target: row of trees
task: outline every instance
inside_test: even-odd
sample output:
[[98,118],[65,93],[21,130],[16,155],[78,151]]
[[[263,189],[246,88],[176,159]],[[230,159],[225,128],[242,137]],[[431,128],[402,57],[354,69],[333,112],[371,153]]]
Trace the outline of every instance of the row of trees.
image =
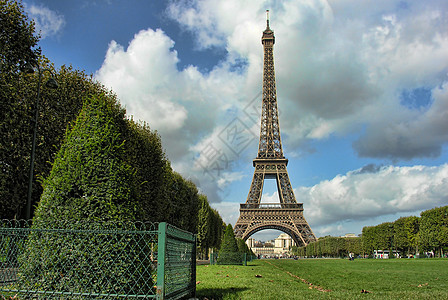
[[371,255],[374,250],[397,250],[404,254],[415,254],[421,251],[433,251],[436,255],[441,256],[448,250],[448,206],[444,206],[428,210],[422,212],[420,217],[414,216],[400,218],[393,222],[387,222],[374,226],[368,226],[363,228],[362,233],[362,237],[352,238],[325,237],[304,247],[293,247],[292,251],[294,255],[303,256],[322,256],[341,257],[353,253],[356,255]]
[[396,249],[407,253],[416,252],[418,244],[419,221],[418,217],[413,216],[411,217],[404,217],[399,219],[394,222],[387,222],[374,226],[364,227],[362,232],[363,236],[363,246],[366,253],[371,253],[376,250]]
[[414,254],[423,251],[434,251],[438,256],[443,256],[443,252],[447,250],[448,246],[448,206],[430,209],[422,212],[420,217],[414,216],[400,218],[393,222],[387,222],[374,226],[364,227],[362,232],[363,248],[366,253],[370,253],[376,249],[381,249],[398,250],[404,254]]
[[[165,221],[191,232],[196,232],[198,225],[199,195],[196,186],[173,171],[164,155],[160,138],[156,132],[150,130],[146,124],[140,124],[126,118],[124,110],[114,98],[103,94],[89,97],[75,121],[67,132],[62,145],[56,156],[50,175],[43,182],[44,190],[34,216],[32,226],[38,228],[90,229],[101,231],[107,228],[140,221],[160,222]],[[70,289],[69,285],[82,286],[83,282],[104,282],[109,284],[101,289],[111,293],[115,287],[109,280],[110,274],[121,274],[134,267],[151,264],[149,255],[129,256],[128,252],[143,251],[146,243],[125,242],[112,235],[106,240],[100,238],[74,239],[72,235],[66,234],[55,235],[50,238],[42,238],[41,234],[36,233],[29,236],[24,257],[28,259],[21,270],[21,283],[31,289],[39,288],[50,289],[54,287],[60,290]],[[85,266],[94,265],[96,269],[101,270],[100,274],[90,273],[81,277],[72,275],[73,281],[68,282],[59,276],[53,275],[64,271],[60,269],[61,252],[75,262],[82,261]],[[127,286],[135,286],[140,277],[125,278]],[[98,257],[113,260],[106,271],[102,269],[103,263]],[[37,283],[28,278],[40,278]],[[41,253],[42,257],[35,257],[36,253]]]
[[292,254],[303,257],[344,257],[348,255],[348,253],[352,253],[359,256],[362,252],[362,243],[361,238],[357,237],[335,237],[327,236],[320,238],[315,242],[311,243],[306,246],[302,247],[293,246],[291,250]]
[[209,249],[219,249],[221,245],[221,240],[222,240],[225,228],[225,224],[222,219],[217,210],[211,208],[207,199],[204,195],[200,195],[199,197],[200,205],[199,203],[198,220],[197,236],[198,256],[202,259],[208,259],[209,252],[208,254]]

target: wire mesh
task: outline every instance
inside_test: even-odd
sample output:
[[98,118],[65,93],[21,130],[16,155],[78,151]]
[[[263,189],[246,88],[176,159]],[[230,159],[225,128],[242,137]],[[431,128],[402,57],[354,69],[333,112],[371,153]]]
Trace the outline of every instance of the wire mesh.
[[157,270],[158,246],[158,224],[150,223],[128,222],[115,223],[109,222],[94,223],[78,222],[61,222],[49,224],[43,222],[31,224],[25,221],[2,220],[0,224],[0,293],[7,296],[24,295],[22,296],[42,299],[68,297],[77,299],[140,298],[176,298],[194,291],[195,279],[195,236],[168,225],[165,273],[166,295],[156,295]]

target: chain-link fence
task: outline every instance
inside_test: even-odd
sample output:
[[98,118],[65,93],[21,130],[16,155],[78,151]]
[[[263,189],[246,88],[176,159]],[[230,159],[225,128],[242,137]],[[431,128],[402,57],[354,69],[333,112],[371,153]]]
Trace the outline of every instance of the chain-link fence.
[[61,222],[49,224],[42,222],[31,225],[27,221],[3,220],[0,224],[0,293],[4,298],[13,297],[38,299],[59,298],[81,299],[144,298],[168,299],[195,294],[195,236],[165,223],[155,224],[151,223],[129,222],[114,223],[110,222]]

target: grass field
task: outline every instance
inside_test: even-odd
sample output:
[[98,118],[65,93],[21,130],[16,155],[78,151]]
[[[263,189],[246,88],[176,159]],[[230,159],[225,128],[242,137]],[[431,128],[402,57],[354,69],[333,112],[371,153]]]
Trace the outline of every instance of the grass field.
[[312,259],[290,260],[257,260],[250,263],[246,266],[233,266],[203,265],[197,267],[197,298],[202,299],[270,299],[448,299],[448,259],[393,259],[387,260],[359,259],[352,261],[341,259]]

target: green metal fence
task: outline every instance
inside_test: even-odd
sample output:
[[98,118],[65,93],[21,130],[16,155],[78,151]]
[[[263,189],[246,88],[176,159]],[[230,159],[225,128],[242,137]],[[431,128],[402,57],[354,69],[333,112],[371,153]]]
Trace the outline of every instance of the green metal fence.
[[179,298],[187,296],[194,296],[196,285],[196,249],[195,236],[188,232],[180,230],[166,223],[159,223],[159,238],[158,242],[159,248],[159,258],[157,284],[157,295],[165,295],[166,298]]
[[165,299],[177,299],[184,296],[195,296],[195,254],[196,244],[195,235],[176,228],[166,223],[150,223],[130,222],[112,223],[61,222],[52,224],[36,223],[32,226],[26,221],[4,221],[0,222],[0,294],[5,298],[11,297],[41,299],[57,298],[86,299],[144,298]]

